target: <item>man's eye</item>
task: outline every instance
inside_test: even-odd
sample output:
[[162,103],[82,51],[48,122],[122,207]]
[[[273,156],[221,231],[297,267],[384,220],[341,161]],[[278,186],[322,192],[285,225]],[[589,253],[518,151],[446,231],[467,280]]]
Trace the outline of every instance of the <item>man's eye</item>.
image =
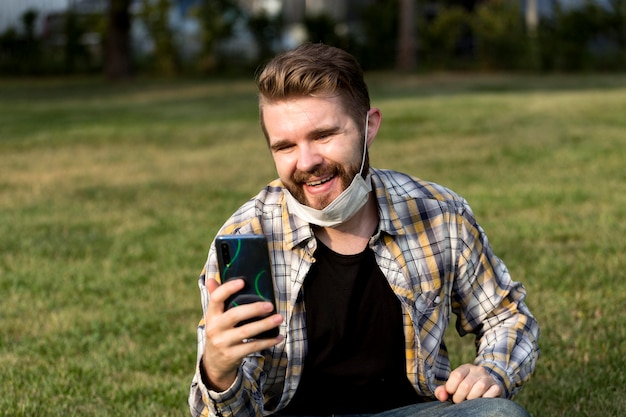
[[282,146],[273,147],[273,151],[276,152],[286,152],[294,148],[294,146],[292,145],[280,145]]
[[332,136],[332,134],[330,133],[322,133],[318,135],[317,135],[316,139],[319,140],[323,140],[328,138]]

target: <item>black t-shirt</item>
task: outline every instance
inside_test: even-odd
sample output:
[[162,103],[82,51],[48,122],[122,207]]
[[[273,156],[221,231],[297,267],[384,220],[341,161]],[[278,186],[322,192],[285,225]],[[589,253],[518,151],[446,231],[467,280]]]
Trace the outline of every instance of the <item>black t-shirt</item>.
[[305,280],[303,290],[306,318],[308,349],[301,380],[294,398],[281,414],[288,415],[312,415],[329,414],[374,413],[422,401],[420,397],[409,382],[406,375],[405,346],[401,305],[375,261],[374,254],[369,248],[357,255],[340,255],[330,250],[318,240],[318,248],[315,254],[316,260]]

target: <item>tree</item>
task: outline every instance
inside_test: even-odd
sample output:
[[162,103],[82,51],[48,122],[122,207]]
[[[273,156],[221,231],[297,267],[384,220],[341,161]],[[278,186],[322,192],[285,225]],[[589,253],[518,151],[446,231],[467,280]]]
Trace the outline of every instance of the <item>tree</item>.
[[249,17],[247,21],[247,25],[253,36],[256,42],[258,50],[258,61],[263,62],[272,57],[274,53],[273,48],[274,43],[279,37],[283,26],[282,15],[270,16],[267,12],[263,11]]
[[141,10],[138,15],[145,25],[154,43],[154,57],[156,69],[160,74],[171,76],[179,72],[180,68],[180,61],[174,41],[174,35],[169,25],[168,17],[172,1],[170,0],[143,0],[141,4]]
[[105,75],[112,80],[117,80],[129,78],[132,73],[131,46],[130,41],[131,18],[130,9],[131,0],[109,0],[109,4],[107,14],[107,24],[105,42],[105,64],[104,62]]
[[417,51],[416,44],[417,40],[416,27],[415,0],[400,0],[398,4],[399,8],[398,42],[397,55],[397,68],[403,70],[414,70],[417,64]]
[[398,35],[398,20],[399,0],[373,0],[372,3],[364,7],[361,13],[362,34],[363,38],[361,42],[363,46],[359,51],[359,59],[364,68],[368,70],[375,69],[388,69],[393,68],[396,64],[397,59]]
[[538,49],[539,47],[537,40],[537,34],[539,21],[538,8],[538,0],[526,0],[525,16],[526,28],[528,36],[530,68],[535,69],[539,69],[540,65],[540,53]]
[[203,66],[205,70],[212,70],[216,65],[216,48],[219,41],[224,39],[232,34],[236,23],[241,16],[241,10],[235,0],[212,0],[210,1],[202,1],[197,11],[197,16],[202,24],[202,40],[205,58]]

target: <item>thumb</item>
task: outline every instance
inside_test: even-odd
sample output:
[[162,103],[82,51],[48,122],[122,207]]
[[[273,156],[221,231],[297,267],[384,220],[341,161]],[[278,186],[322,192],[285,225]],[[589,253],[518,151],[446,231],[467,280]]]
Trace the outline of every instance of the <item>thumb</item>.
[[449,397],[449,393],[446,390],[444,385],[436,387],[435,392],[434,391],[435,396],[439,401],[443,402],[447,401]]

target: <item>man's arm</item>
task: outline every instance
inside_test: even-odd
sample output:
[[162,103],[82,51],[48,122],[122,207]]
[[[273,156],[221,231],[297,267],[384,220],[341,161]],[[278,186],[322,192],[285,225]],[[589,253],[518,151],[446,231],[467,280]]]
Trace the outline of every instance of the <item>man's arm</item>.
[[198,358],[196,372],[190,389],[189,404],[192,415],[205,415],[207,409],[214,416],[261,415],[263,408],[263,398],[260,377],[262,373],[263,360],[257,353],[282,341],[282,336],[273,339],[248,340],[263,331],[276,327],[282,320],[281,315],[273,315],[262,320],[238,327],[234,326],[242,320],[263,315],[269,303],[255,303],[241,306],[224,311],[224,300],[241,288],[243,281],[235,280],[220,286],[215,279],[216,273],[214,248],[212,247],[206,267],[199,280],[204,316],[198,327]]
[[251,318],[269,315],[273,310],[273,305],[269,302],[257,302],[243,305],[224,311],[224,305],[226,300],[244,287],[244,281],[239,279],[229,281],[220,286],[215,279],[211,279],[205,284],[211,300],[206,311],[204,332],[206,337],[203,355],[202,370],[208,385],[212,390],[220,392],[229,388],[235,381],[238,369],[246,356],[270,348],[282,340],[282,336],[269,339],[253,339],[254,336],[278,326],[282,321],[282,316],[275,314],[260,320],[238,327],[237,324]]
[[[477,338],[477,357],[473,364],[466,364],[453,371],[445,386],[438,388],[436,395],[441,399],[451,397],[454,401],[482,396],[488,397],[499,396],[510,398],[517,394],[534,370],[539,352],[538,343],[539,327],[524,301],[526,293],[521,283],[513,282],[504,264],[493,253],[483,229],[477,224],[470,209],[466,205],[460,224],[460,255],[454,289],[453,309],[460,316],[456,326],[460,334],[475,333]],[[499,391],[494,386],[501,387]]]

